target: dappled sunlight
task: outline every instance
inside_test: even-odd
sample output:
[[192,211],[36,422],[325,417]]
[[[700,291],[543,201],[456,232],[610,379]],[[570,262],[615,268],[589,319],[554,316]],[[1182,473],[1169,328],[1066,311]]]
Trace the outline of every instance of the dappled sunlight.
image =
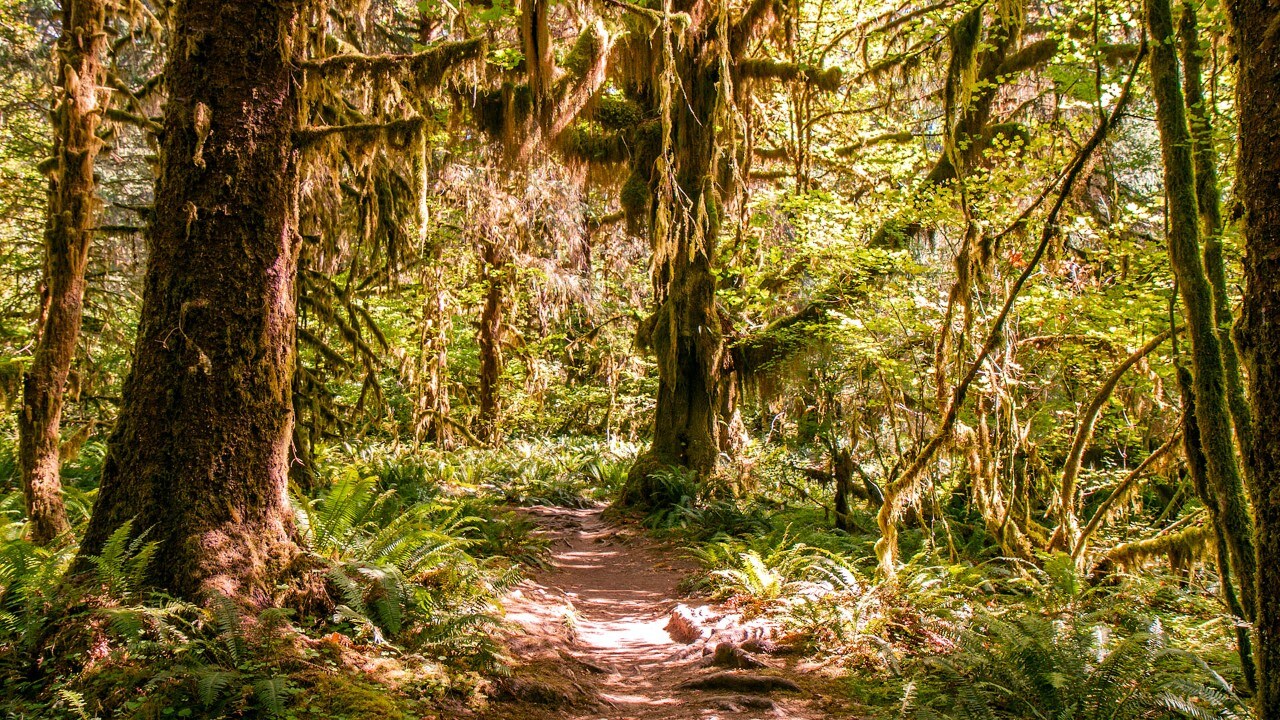
[[[751,699],[745,696],[701,692],[685,686],[709,673],[703,648],[676,640],[670,631],[673,609],[691,601],[676,589],[684,573],[673,567],[675,551],[602,519],[599,509],[531,508],[526,510],[553,536],[551,567],[508,593],[506,619],[519,629],[509,643],[532,672],[544,673],[548,661],[578,685],[585,678],[564,662],[576,662],[594,673],[594,696],[608,709],[570,713],[574,720],[640,720],[695,717],[708,719],[768,717],[817,718],[808,701],[781,697]],[[719,615],[707,608],[706,617]]]

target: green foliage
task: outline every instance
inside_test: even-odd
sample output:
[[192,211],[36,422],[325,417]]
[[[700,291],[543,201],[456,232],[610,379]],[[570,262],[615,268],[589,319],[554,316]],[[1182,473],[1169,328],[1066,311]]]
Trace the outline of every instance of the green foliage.
[[834,553],[796,541],[789,527],[780,531],[739,539],[724,538],[711,541],[693,550],[694,556],[709,572],[705,583],[714,596],[764,608],[783,601],[795,602],[832,593],[854,593],[864,586],[857,569],[845,559]]
[[1171,648],[1158,620],[1143,631],[1120,635],[1114,628],[1086,619],[1060,621],[1032,614],[1006,619],[983,614],[961,635],[956,651],[927,661],[928,674],[922,681],[918,698],[908,698],[904,705],[914,708],[914,718],[1059,718],[1063,720],[1085,720],[1093,718],[1222,718],[1247,717],[1246,707],[1223,680],[1192,655]]
[[467,552],[478,544],[476,528],[487,525],[484,519],[461,514],[467,506],[425,502],[401,505],[394,490],[380,490],[378,478],[360,476],[353,467],[340,474],[331,488],[317,499],[294,498],[298,529],[308,549],[329,567],[325,575],[338,606],[333,619],[339,627],[377,644],[393,640],[406,646],[483,664],[492,664],[497,656],[487,631],[496,621],[494,598],[519,577],[514,568],[500,558],[482,560]]

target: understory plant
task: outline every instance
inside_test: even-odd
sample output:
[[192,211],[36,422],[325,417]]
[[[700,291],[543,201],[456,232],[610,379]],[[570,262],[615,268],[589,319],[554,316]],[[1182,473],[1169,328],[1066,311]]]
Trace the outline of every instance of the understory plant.
[[1128,720],[1170,718],[1246,718],[1248,710],[1229,684],[1195,655],[1173,647],[1159,620],[1152,620],[1133,632],[1086,617],[1053,618],[1031,613],[1005,618],[984,612],[961,634],[954,652],[927,658],[919,682],[909,685],[903,701],[904,715],[926,720],[936,718],[1052,718],[1056,720]]

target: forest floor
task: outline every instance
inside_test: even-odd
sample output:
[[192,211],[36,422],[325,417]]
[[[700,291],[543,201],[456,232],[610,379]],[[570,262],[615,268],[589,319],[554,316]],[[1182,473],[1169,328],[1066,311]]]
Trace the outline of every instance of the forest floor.
[[759,621],[747,621],[729,608],[680,593],[681,582],[696,569],[681,548],[654,539],[631,524],[606,518],[601,508],[576,509],[537,507],[526,510],[552,542],[550,567],[528,578],[504,598],[510,629],[505,640],[514,661],[512,675],[499,681],[483,718],[550,718],[608,720],[674,718],[726,719],[831,717],[843,710],[835,699],[837,678],[789,653],[782,630]]

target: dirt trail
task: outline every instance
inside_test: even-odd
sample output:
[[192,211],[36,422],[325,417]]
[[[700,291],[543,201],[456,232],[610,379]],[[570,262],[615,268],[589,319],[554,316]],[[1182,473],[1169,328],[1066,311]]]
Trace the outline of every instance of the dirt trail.
[[693,567],[676,548],[661,545],[634,529],[605,520],[599,507],[581,510],[538,507],[528,511],[552,540],[552,568],[533,575],[505,598],[507,617],[514,627],[507,641],[516,666],[512,677],[501,682],[485,717],[613,720],[671,718],[823,718],[833,709],[813,690],[819,679],[798,673],[781,658],[762,656],[763,668],[727,671],[730,676],[746,676],[756,684],[793,684],[792,690],[745,692],[743,687],[699,691],[681,686],[727,672],[711,665],[710,651],[720,640],[704,636],[687,643],[678,642],[666,631],[673,608],[683,603],[713,621],[725,614],[697,600],[680,597],[677,586]]

